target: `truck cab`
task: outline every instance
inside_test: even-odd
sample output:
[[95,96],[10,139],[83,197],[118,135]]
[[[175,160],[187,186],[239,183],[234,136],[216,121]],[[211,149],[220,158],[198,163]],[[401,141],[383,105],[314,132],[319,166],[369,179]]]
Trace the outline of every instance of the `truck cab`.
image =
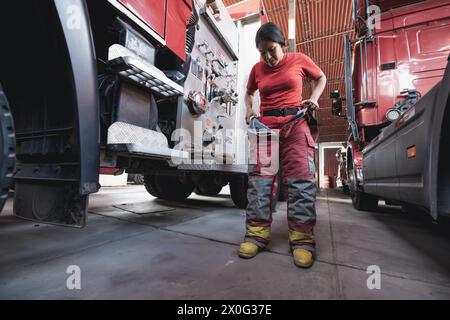
[[[352,193],[354,207],[363,210],[374,210],[380,198],[395,202],[423,207],[430,212],[434,219],[438,217],[437,209],[432,209],[432,203],[437,201],[431,190],[439,183],[431,178],[437,174],[430,171],[430,161],[445,161],[446,153],[432,144],[445,140],[446,121],[433,122],[435,114],[443,116],[447,109],[447,100],[438,104],[437,96],[448,96],[448,89],[445,85],[448,72],[448,59],[450,52],[450,1],[441,0],[435,1],[377,1],[371,5],[366,1],[354,1],[355,39],[346,36],[344,40],[346,92],[346,114],[349,124],[349,144],[347,161],[349,184]],[[335,99],[334,115],[343,113],[339,105],[340,97]],[[446,172],[441,164],[441,172]],[[431,141],[432,135],[437,141]]]

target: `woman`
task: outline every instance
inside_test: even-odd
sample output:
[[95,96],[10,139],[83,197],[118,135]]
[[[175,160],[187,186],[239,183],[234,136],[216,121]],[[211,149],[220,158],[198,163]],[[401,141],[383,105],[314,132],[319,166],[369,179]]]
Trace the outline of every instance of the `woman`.
[[[256,45],[261,54],[262,60],[253,67],[249,77],[246,96],[247,120],[257,116],[252,109],[254,91],[259,90],[261,101],[261,115],[259,119],[263,124],[277,132],[278,141],[276,148],[270,145],[272,152],[276,151],[283,174],[283,183],[288,195],[288,212],[289,240],[295,265],[302,268],[310,268],[314,262],[315,245],[314,230],[316,219],[315,203],[316,193],[315,170],[315,141],[312,136],[310,126],[305,118],[292,121],[303,107],[315,110],[319,109],[318,101],[324,90],[327,80],[320,68],[308,57],[301,53],[285,53],[286,41],[280,28],[275,23],[267,23],[260,28],[256,36]],[[241,258],[253,258],[270,243],[270,232],[272,220],[272,196],[277,174],[269,163],[262,164],[259,158],[249,179],[247,216],[246,223],[246,234],[244,242],[240,245],[239,252]],[[314,81],[312,96],[307,100],[302,99],[302,87],[304,77]],[[258,148],[263,155],[267,148],[258,144]]]

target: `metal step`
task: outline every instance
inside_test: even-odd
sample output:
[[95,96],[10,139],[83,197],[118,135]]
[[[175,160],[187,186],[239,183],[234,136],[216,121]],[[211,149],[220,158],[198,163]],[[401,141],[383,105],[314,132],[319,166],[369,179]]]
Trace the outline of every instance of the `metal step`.
[[173,149],[160,147],[146,146],[142,146],[134,144],[116,144],[112,145],[109,145],[109,150],[120,153],[124,153],[128,155],[134,155],[146,158],[158,159],[163,160],[185,160],[189,159],[189,153],[185,151],[181,151]]
[[111,151],[136,155],[148,158],[171,160],[189,159],[189,153],[185,151],[182,151],[169,148],[168,140],[162,133],[133,125],[122,122],[116,122],[109,127],[108,132],[108,146]]
[[128,49],[120,45],[116,44],[109,48],[108,61],[107,65],[110,72],[117,74],[147,88],[153,93],[157,94],[163,97],[169,97],[180,96],[184,94],[183,87],[171,80],[160,70],[153,65],[151,65]]

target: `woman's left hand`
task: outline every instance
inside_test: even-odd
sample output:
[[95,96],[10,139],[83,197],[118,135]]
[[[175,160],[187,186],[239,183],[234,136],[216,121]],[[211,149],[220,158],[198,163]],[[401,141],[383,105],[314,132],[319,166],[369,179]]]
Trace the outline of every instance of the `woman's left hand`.
[[314,100],[308,99],[303,101],[302,102],[302,106],[304,106],[308,108],[309,110],[314,111],[318,110],[320,108],[318,102]]

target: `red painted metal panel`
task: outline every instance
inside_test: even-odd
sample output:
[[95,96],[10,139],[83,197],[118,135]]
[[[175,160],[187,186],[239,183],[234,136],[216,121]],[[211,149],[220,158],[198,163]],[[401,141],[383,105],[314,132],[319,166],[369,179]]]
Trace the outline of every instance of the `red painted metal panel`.
[[[394,18],[394,28],[406,28],[415,25],[424,23],[428,21],[433,21],[448,18],[450,15],[450,0],[436,0],[434,1],[428,1],[414,5],[412,5],[406,8],[401,8],[391,11],[391,14]],[[407,8],[410,8],[410,12],[407,11]]]
[[[398,101],[402,101],[405,97],[400,93],[405,89],[415,89],[424,95],[442,79],[450,50],[450,1],[437,1],[432,3],[428,1],[410,6],[410,13],[403,7],[390,12],[392,24],[388,23],[383,26],[395,25],[396,29],[375,34],[375,42],[368,46],[368,66],[367,73],[369,81],[369,89],[376,88],[376,92],[369,90],[369,101],[376,102],[377,108],[367,107],[360,109],[358,113],[358,122],[360,126],[378,125],[387,121],[385,117],[387,110],[393,107]],[[359,51],[356,51],[354,76],[355,82],[355,98],[357,102],[362,100],[361,90],[365,90],[360,71]],[[381,71],[381,64],[395,62],[395,68]],[[436,8],[438,2],[442,5]],[[404,15],[399,15],[400,11]]]
[[102,175],[115,175],[121,172],[122,169],[118,168],[100,168],[100,172],[98,172]]
[[185,62],[186,56],[186,27],[192,14],[192,0],[167,0],[167,19],[166,38],[167,46],[180,58]]
[[242,2],[242,0],[223,0],[224,5],[227,7],[237,3]]
[[[378,70],[377,83],[377,98],[379,106],[379,114],[385,114],[389,108],[395,105],[397,98],[396,92],[400,92],[398,81],[398,77],[397,70],[402,70],[402,66],[398,69],[384,70]],[[400,48],[399,44],[402,40],[392,32],[390,33],[386,33],[377,37],[377,41],[376,52],[378,56],[377,59],[378,60],[377,65],[381,66],[381,65],[393,62],[397,64],[401,60],[400,57],[406,55],[403,50],[404,46]],[[382,116],[381,122],[386,119]]]
[[450,51],[450,18],[445,21],[431,25],[424,25],[419,28],[415,28],[406,30],[406,35],[408,43],[411,63],[411,73],[417,74],[436,70],[440,70],[441,77],[443,76],[444,70],[447,64],[447,58]]
[[239,20],[251,15],[255,14],[260,12],[261,6],[261,0],[248,0],[243,2],[237,3],[227,8],[228,11],[233,20]]
[[[245,0],[247,1],[238,2],[227,7],[227,10],[231,17],[235,21],[240,20],[255,14],[259,14],[261,18],[261,24],[267,23],[268,21],[264,5],[262,0]],[[226,2],[223,3],[227,6]]]
[[[375,5],[381,8],[381,12],[383,12],[394,9],[395,8],[401,7],[405,7],[405,6],[424,1],[425,0],[374,0],[370,1],[370,5]],[[366,0],[357,0],[356,4],[357,10],[357,14],[365,20],[366,18]]]
[[155,31],[159,35],[163,38],[165,38],[165,27],[166,5],[166,0],[119,0],[125,7],[133,13],[141,20]]

